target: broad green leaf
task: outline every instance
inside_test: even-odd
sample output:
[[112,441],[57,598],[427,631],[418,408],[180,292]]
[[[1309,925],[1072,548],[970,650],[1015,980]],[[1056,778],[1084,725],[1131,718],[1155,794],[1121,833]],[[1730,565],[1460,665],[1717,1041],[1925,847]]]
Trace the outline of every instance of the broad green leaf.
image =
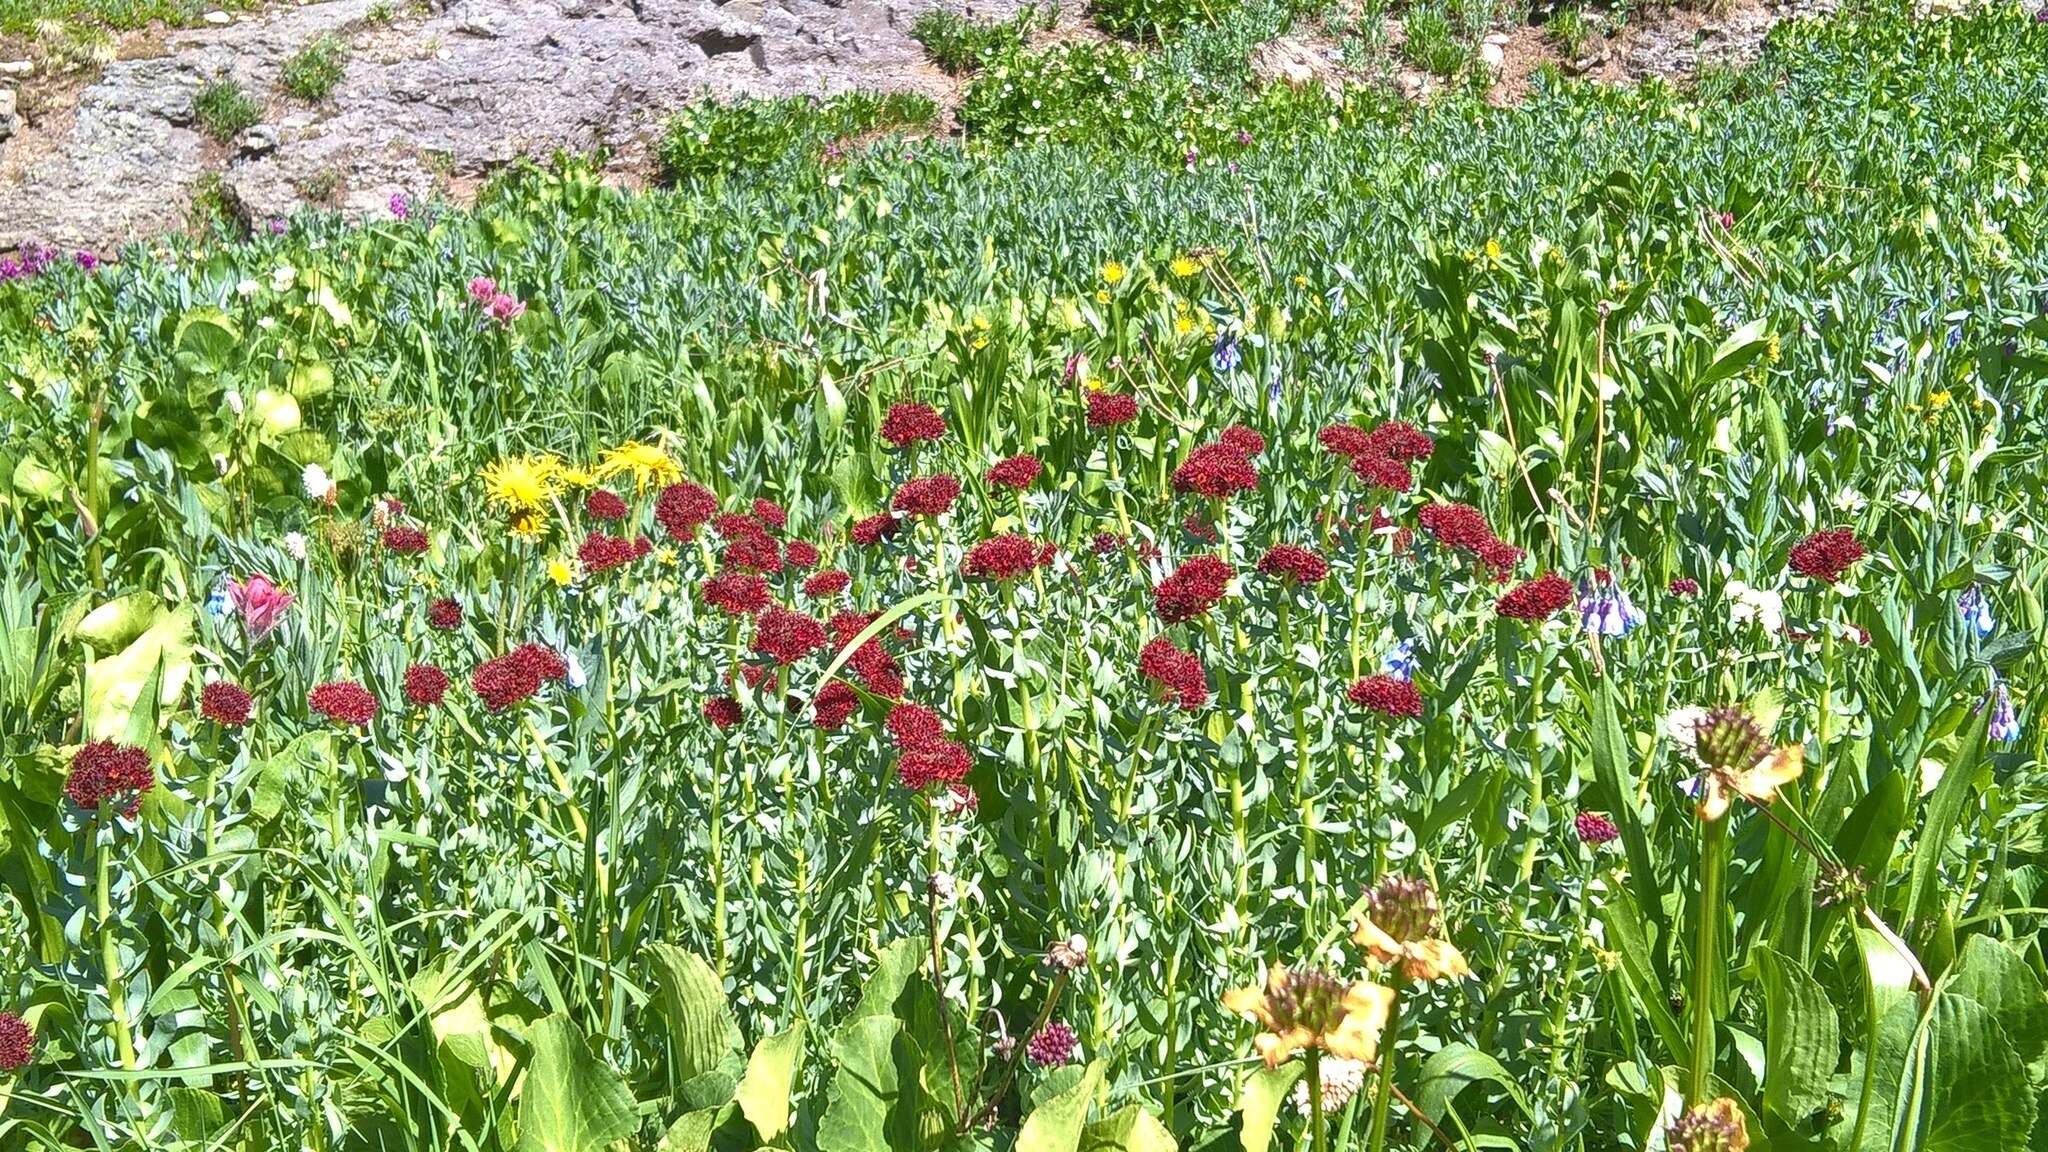
[[[1590,737],[1594,773],[1621,834],[1638,908],[1648,910],[1653,928],[1663,931],[1661,895],[1657,887],[1657,871],[1641,817],[1633,798],[1637,795],[1629,749],[1619,721],[1620,710],[1614,695],[1614,681],[1605,679],[1593,700]],[[1653,942],[1656,935],[1648,935],[1645,943]]]
[[241,336],[239,325],[234,318],[218,308],[200,307],[187,312],[178,323],[174,339],[174,357],[177,363],[188,371],[206,375],[214,375],[223,372],[234,363]]
[[2023,1062],[2033,1063],[2048,1050],[2048,998],[2036,973],[2013,948],[1981,934],[1968,937],[1945,992],[1970,998],[1989,1010]]
[[714,1070],[729,1056],[739,1052],[742,1039],[720,979],[703,957],[662,941],[649,946],[650,959],[661,995],[662,1012],[669,1018],[677,1078],[687,1081]]
[[872,973],[863,984],[861,997],[853,1013],[854,1017],[889,1016],[895,1014],[897,1002],[911,976],[927,956],[925,937],[911,937],[895,941],[884,947]]
[[1416,1104],[1432,1120],[1441,1123],[1451,1105],[1466,1088],[1475,1083],[1488,1082],[1500,1088],[1526,1116],[1528,1109],[1527,1099],[1521,1087],[1503,1065],[1493,1057],[1468,1045],[1453,1042],[1434,1054],[1424,1064],[1417,1076]]
[[[138,711],[154,728],[155,707],[172,708],[181,695],[191,670],[196,616],[191,606],[160,612],[142,634],[116,654],[88,664],[86,672],[85,716],[87,733],[91,739],[127,740]],[[144,708],[141,698],[151,683],[157,686],[157,702]]]
[[1305,1070],[1299,1062],[1290,1062],[1273,1069],[1258,1067],[1249,1072],[1241,1083],[1238,1095],[1239,1130],[1240,1140],[1244,1152],[1266,1152],[1271,1145],[1280,1109],[1289,1091]]
[[1615,888],[1600,907],[1599,914],[1609,940],[1613,942],[1621,962],[1620,969],[1637,1005],[1648,1018],[1664,1046],[1666,1058],[1683,1065],[1689,1058],[1689,1044],[1684,1031],[1670,1009],[1651,957],[1650,944],[1628,888]]
[[842,1026],[834,1037],[833,1050],[837,1062],[818,1127],[817,1142],[819,1152],[910,1152],[920,1146],[914,1085],[905,1085],[899,1076],[897,1052],[902,1024],[890,1015],[868,1015],[855,1018]]
[[1831,1080],[1838,1062],[1838,1022],[1835,1010],[1821,986],[1801,967],[1766,947],[1754,952],[1762,974],[1766,1017],[1766,1065],[1764,1107],[1794,1125],[1827,1104]]
[[2024,1144],[2034,1122],[2036,1105],[2025,1067],[1991,1010],[1968,997],[1944,994],[1938,997],[1927,1037],[1924,1148],[1927,1152],[1980,1152],[1984,1150],[2018,1148]]
[[714,1136],[734,1109],[734,1104],[727,1104],[699,1109],[685,1113],[669,1126],[656,1148],[656,1152],[709,1152]]
[[519,1091],[519,1152],[601,1152],[612,1143],[632,1136],[638,1127],[633,1096],[616,1071],[589,1052],[583,1037],[566,1015],[557,1014],[538,1021],[526,1034],[530,1052],[525,1078]]
[[1903,931],[1926,916],[1939,900],[1940,865],[1950,837],[1977,780],[1981,756],[1993,710],[1985,707],[1961,736],[1952,757],[1925,808],[1925,820],[1914,848],[1911,881]]
[[1178,1152],[1177,1143],[1161,1121],[1140,1104],[1131,1104],[1105,1118],[1086,1125],[1083,1130],[1079,1152]]
[[163,602],[154,592],[137,591],[111,599],[93,609],[76,625],[75,634],[100,653],[114,652],[131,643],[159,618]]
[[787,1129],[791,1110],[791,1096],[797,1070],[803,1054],[804,1025],[798,1019],[787,1030],[763,1038],[755,1047],[735,1096],[738,1105],[763,1142],[773,1141]]
[[1026,1119],[1017,1140],[1016,1152],[1077,1152],[1087,1118],[1100,1089],[1104,1068],[1101,1060],[1089,1063],[1084,1074],[1073,1087],[1035,1108]]

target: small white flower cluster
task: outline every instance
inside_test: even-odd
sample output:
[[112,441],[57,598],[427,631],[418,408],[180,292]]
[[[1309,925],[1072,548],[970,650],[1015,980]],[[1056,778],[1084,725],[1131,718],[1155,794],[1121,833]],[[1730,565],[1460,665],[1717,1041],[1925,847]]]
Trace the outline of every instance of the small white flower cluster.
[[[1322,1112],[1326,1116],[1342,1111],[1363,1088],[1367,1065],[1360,1061],[1327,1055],[1320,1061],[1319,1072],[1321,1080]],[[1294,1083],[1293,1102],[1298,1111],[1305,1117],[1310,1113],[1309,1085],[1305,1076]]]

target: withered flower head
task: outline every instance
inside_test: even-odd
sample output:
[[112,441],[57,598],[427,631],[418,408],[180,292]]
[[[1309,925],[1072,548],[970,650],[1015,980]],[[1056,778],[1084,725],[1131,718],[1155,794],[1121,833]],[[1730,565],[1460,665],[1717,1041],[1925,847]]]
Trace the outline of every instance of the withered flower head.
[[1348,984],[1333,974],[1314,968],[1291,969],[1277,964],[1270,971],[1264,989],[1254,986],[1225,992],[1223,1002],[1225,1009],[1254,1019],[1263,1027],[1254,1045],[1268,1067],[1277,1067],[1296,1052],[1314,1047],[1337,1057],[1365,1062],[1373,1061],[1395,997],[1394,990],[1367,982]]
[[1440,904],[1432,886],[1422,878],[1388,878],[1365,894],[1365,917],[1357,926],[1352,939],[1381,964],[1398,969],[1405,978],[1419,982],[1469,977],[1471,969],[1458,949],[1445,938],[1440,921]]
[[1749,1146],[1745,1120],[1736,1102],[1728,1098],[1719,1098],[1704,1104],[1694,1106],[1667,1127],[1665,1133],[1668,1152],[1744,1152]]

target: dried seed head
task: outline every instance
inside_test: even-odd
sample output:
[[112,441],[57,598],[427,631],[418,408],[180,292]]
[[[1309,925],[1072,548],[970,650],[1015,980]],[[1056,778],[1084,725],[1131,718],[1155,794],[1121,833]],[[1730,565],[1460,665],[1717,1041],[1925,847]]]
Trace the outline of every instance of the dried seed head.
[[1268,993],[1267,1002],[1275,1031],[1284,1032],[1299,1026],[1318,1036],[1334,1032],[1343,1021],[1345,1014],[1344,999],[1350,987],[1345,981],[1326,971],[1314,968],[1289,969],[1279,987]]
[[1693,1107],[1666,1128],[1666,1139],[1669,1152],[1745,1152],[1749,1145],[1744,1118],[1734,1100],[1723,1098]]
[[1432,939],[1439,935],[1440,904],[1432,886],[1427,881],[1417,878],[1394,877],[1383,881],[1367,893],[1367,914],[1372,923],[1395,941],[1404,943]]
[[1709,711],[1697,721],[1694,733],[1694,750],[1701,764],[1709,770],[1722,774],[1740,773],[1756,766],[1770,750],[1769,739],[1755,719],[1744,708],[1725,707]]

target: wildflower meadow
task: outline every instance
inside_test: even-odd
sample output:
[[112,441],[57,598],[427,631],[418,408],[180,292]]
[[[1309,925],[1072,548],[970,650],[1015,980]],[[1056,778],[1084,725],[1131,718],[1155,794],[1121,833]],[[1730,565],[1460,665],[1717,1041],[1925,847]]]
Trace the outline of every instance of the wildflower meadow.
[[312,215],[112,252],[33,252],[8,264],[0,302],[0,1148],[1165,1152],[1177,1149],[1959,1152],[2033,1148],[2048,1069],[2041,697],[2048,442],[2048,21],[2001,7],[1958,18],[1869,10],[1779,27],[1759,63],[1688,89],[1556,84],[1507,109],[1456,96],[1418,107],[1363,91],[1271,103],[1221,142],[1055,139],[1013,148],[898,134],[790,138],[755,166],[640,193],[606,188],[574,158],[508,171],[467,208],[406,196],[373,221]]

